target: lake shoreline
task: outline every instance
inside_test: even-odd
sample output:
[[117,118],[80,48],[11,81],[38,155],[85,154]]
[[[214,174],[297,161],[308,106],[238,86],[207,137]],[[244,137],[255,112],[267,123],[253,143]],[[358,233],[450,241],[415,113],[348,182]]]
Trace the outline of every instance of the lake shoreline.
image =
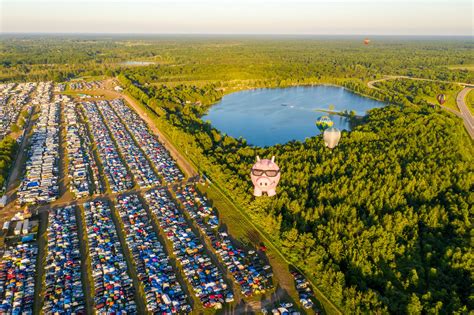
[[[337,128],[350,131],[352,127],[350,120],[354,117],[361,119],[367,115],[367,111],[373,108],[384,107],[387,103],[360,95],[342,86],[331,84],[309,84],[285,87],[257,88],[243,90],[227,94],[219,101],[211,106],[201,118],[203,121],[207,121],[222,134],[226,134],[235,138],[243,137],[250,145],[263,147],[286,143],[293,140],[302,141],[307,138],[321,134],[314,123],[320,116],[329,116]],[[351,111],[356,115],[350,115]]]

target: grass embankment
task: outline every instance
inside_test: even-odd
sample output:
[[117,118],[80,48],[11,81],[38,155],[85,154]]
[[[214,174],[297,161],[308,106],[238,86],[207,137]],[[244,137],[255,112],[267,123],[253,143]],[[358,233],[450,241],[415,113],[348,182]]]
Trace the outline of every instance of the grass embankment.
[[94,299],[95,292],[94,289],[94,283],[91,270],[92,266],[91,265],[90,251],[87,236],[87,229],[85,221],[84,210],[82,205],[76,207],[76,222],[78,229],[78,237],[80,241],[81,265],[81,279],[83,286],[87,314],[95,314]]
[[[213,204],[218,210],[220,216],[222,216],[222,223],[226,225],[231,235],[236,236],[241,238],[246,236],[251,243],[257,248],[262,240],[268,247],[267,256],[274,270],[275,278],[279,277],[279,280],[291,296],[293,300],[298,300],[292,277],[289,273],[291,265],[278,248],[281,246],[275,242],[272,238],[262,232],[264,230],[255,223],[251,219],[240,206],[236,205],[223,191],[221,187],[213,187],[211,191],[206,191]],[[315,292],[315,296],[322,305],[327,314],[342,314],[339,310],[316,286],[314,281],[311,277],[307,277],[311,282]],[[135,103],[167,137],[169,141],[173,142],[163,125],[156,113],[146,106],[135,100]],[[174,143],[174,147],[180,152],[183,157],[186,157],[181,148]],[[190,161],[188,156],[187,160],[193,164],[197,170],[197,165],[194,161]],[[214,181],[214,185],[219,184]],[[291,280],[291,284],[287,283]],[[128,96],[133,99],[129,94]]]
[[44,294],[45,280],[46,275],[45,270],[48,248],[47,250],[48,236],[47,232],[48,222],[48,212],[41,212],[39,220],[38,241],[37,239],[38,249],[38,254],[36,262],[36,267],[35,288],[33,310],[33,314],[42,314],[42,309],[44,302],[45,292]]
[[72,79],[71,80],[72,82],[83,81],[88,82],[95,81],[99,81],[103,80],[107,78],[105,75],[98,75],[94,76],[90,75],[91,76],[84,76]]
[[[69,96],[75,98],[79,98],[84,101],[108,100],[115,98],[112,96],[97,90],[68,90],[60,93],[60,94]],[[88,94],[88,97],[83,96]]]
[[[457,94],[464,88],[460,86],[457,90],[448,92],[449,93],[445,93],[446,97],[446,102],[442,105],[444,106],[452,109],[456,111],[459,111],[456,101]],[[431,97],[429,96],[424,96],[423,99],[432,104],[439,104],[436,98],[436,96]]]
[[474,71],[474,64],[460,64],[458,65],[449,65],[448,68],[452,70],[463,70]]
[[470,111],[473,116],[474,114],[474,90],[472,90],[467,94],[466,99],[466,104]]

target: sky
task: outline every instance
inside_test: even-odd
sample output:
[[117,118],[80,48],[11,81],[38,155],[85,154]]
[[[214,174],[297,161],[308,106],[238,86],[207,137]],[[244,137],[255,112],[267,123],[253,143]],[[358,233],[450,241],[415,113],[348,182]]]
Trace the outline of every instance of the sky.
[[473,35],[473,0],[305,0],[137,0],[0,0],[0,33],[86,33],[195,34],[253,34],[352,35]]

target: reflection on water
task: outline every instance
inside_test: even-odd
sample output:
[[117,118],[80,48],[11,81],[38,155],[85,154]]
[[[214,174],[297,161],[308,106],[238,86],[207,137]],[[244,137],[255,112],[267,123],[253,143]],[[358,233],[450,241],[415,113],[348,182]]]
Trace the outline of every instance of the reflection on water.
[[328,115],[334,122],[334,126],[340,129],[350,130],[348,119],[337,115],[329,115],[320,109],[341,112],[345,110],[354,112],[358,115],[364,115],[370,109],[384,106],[384,103],[357,95],[343,88],[331,86],[310,86],[308,87],[296,87],[272,89],[260,89],[237,92],[227,95],[209,110],[208,114],[203,117],[203,121],[210,120],[213,126],[222,132],[236,138],[241,137],[245,138],[249,144],[260,146],[274,145],[278,143],[282,144],[292,140],[302,140],[320,133],[314,122],[322,115]]

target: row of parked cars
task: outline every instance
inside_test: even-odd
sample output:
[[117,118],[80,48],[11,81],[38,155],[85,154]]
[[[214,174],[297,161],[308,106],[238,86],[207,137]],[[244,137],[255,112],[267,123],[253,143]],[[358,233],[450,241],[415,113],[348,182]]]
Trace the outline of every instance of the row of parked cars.
[[40,114],[31,138],[28,159],[26,163],[26,173],[23,179],[18,192],[18,199],[20,204],[36,204],[54,201],[58,196],[59,188],[57,184],[59,171],[58,167],[59,155],[59,123],[60,103],[57,99],[56,101],[41,104],[40,109]]
[[300,301],[304,308],[308,309],[313,308],[314,304],[312,300],[314,294],[311,288],[310,284],[303,275],[298,272],[294,271],[293,270],[292,275],[294,278],[296,286]]
[[81,278],[81,260],[79,239],[74,206],[68,206],[50,211],[49,216],[49,224],[47,230],[48,241],[47,246],[47,253],[45,271],[46,275],[45,284],[45,302],[42,311],[48,314],[85,314],[85,304],[83,288]]
[[0,266],[0,314],[26,315],[33,314],[34,287],[35,285],[35,270],[38,248],[36,244],[30,243],[25,243],[10,247],[6,249],[1,259]]
[[75,106],[75,111],[78,121],[79,134],[82,145],[84,152],[86,161],[88,162],[89,168],[89,175],[91,178],[91,182],[95,183],[91,189],[92,194],[99,194],[104,193],[106,189],[102,180],[101,181],[102,175],[99,170],[97,162],[93,152],[93,144],[90,137],[88,136],[89,134],[87,131],[87,125],[86,125],[83,111],[79,110],[79,106]]
[[70,184],[69,187],[76,197],[84,197],[89,195],[92,189],[91,176],[88,170],[90,160],[87,154],[87,150],[84,145],[82,139],[87,137],[83,124],[79,123],[75,104],[71,101],[66,101],[64,105],[64,113],[66,125],[66,141],[68,161],[68,176],[70,180]]
[[255,251],[246,251],[235,244],[226,232],[218,232],[218,219],[214,209],[210,207],[206,197],[197,192],[193,185],[187,185],[178,189],[176,193],[178,199],[183,205],[185,210],[191,218],[195,221],[202,233],[211,243],[213,248],[229,271],[232,275],[236,284],[240,286],[242,294],[247,297],[264,293],[269,289],[273,288],[272,279],[272,274],[270,266],[265,264]]
[[20,113],[28,102],[31,94],[36,89],[36,83],[10,83],[6,84],[0,84],[0,140],[4,138],[10,131],[11,126],[17,122]]
[[151,210],[157,217],[159,223],[167,238],[173,245],[173,252],[182,268],[185,276],[187,280],[193,288],[195,296],[198,297],[205,308],[221,308],[225,302],[232,302],[234,298],[232,293],[224,279],[223,274],[213,262],[205,250],[204,244],[193,231],[174,201],[170,197],[168,192],[163,188],[158,188],[146,192],[145,196]]
[[99,111],[95,103],[91,102],[83,102],[82,105],[84,112],[97,148],[109,186],[113,192],[120,192],[133,188],[133,180],[119,156],[118,151],[102,119]]
[[157,314],[167,314],[188,313],[192,310],[190,305],[187,301],[187,297],[177,279],[175,270],[173,270],[166,252],[151,224],[150,220],[137,195],[133,194],[128,196],[122,196],[118,198],[118,202],[117,209],[123,223],[126,241],[134,260],[139,281],[143,284],[147,307],[148,311]]
[[97,314],[136,314],[137,310],[135,300],[135,291],[132,280],[129,275],[126,261],[123,254],[121,245],[112,218],[111,208],[107,202],[95,200],[84,204],[85,219],[87,230],[87,235],[92,274],[94,285],[94,303]]
[[109,129],[117,144],[118,148],[132,173],[135,180],[139,186],[143,188],[152,186],[160,183],[159,179],[153,170],[150,164],[138,146],[137,146],[124,125],[108,103],[107,101],[98,101],[97,105],[103,115],[106,125],[108,125]]
[[73,90],[91,90],[101,88],[103,84],[101,81],[88,81],[90,82],[82,81],[74,81],[69,83],[69,88]]
[[62,83],[57,83],[59,84],[56,84],[54,88],[54,92],[58,92],[59,93],[65,91],[66,87],[66,84]]
[[177,181],[181,181],[185,178],[177,166],[175,161],[171,157],[166,149],[150,131],[143,119],[125,104],[122,99],[115,99],[110,102],[111,106],[115,110],[125,123],[140,147],[154,164],[160,174],[168,184]]

